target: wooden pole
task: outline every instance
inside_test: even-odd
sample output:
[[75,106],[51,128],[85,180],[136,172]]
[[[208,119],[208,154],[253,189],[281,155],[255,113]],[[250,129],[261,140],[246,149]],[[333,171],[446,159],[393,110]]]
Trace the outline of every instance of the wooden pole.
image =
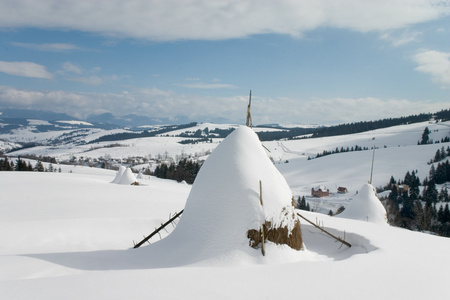
[[[265,228],[265,220],[263,220],[263,223],[261,227],[261,236],[262,240],[261,245],[261,252],[264,257],[265,255],[265,232],[264,234]],[[259,183],[260,191],[260,202],[263,212],[264,212],[263,204],[262,193],[262,183],[260,179]]]
[[300,214],[298,212],[297,215],[312,225],[319,229],[323,232],[337,240],[343,244],[349,247],[350,248],[351,246],[352,245],[341,238],[334,235],[317,225],[310,221],[306,218]]
[[163,224],[148,236],[145,238],[140,242],[133,247],[134,248],[138,248],[152,237],[158,233],[163,229],[169,224],[170,224],[183,213],[184,209],[183,209],[173,217],[169,219],[166,223]]
[[369,184],[373,184],[372,183],[373,167],[374,163],[375,147],[375,146],[374,144],[373,154],[371,167],[371,171]]

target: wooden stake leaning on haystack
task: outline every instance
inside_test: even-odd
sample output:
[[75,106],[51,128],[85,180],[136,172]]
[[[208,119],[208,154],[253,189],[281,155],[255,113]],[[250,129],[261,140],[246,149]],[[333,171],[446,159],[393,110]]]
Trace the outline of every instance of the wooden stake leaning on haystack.
[[315,224],[300,214],[298,212],[297,215],[315,227],[319,229],[323,232],[332,237],[343,244],[350,248],[351,246],[351,244],[345,241],[345,238],[343,239],[332,234],[324,229],[318,225]]
[[[264,233],[266,229],[265,226],[265,219],[262,225],[261,236],[261,252],[264,257],[265,255],[265,245],[264,247],[265,242],[265,238]],[[264,216],[263,200],[262,197],[262,183],[260,179],[259,183],[260,189],[260,202],[263,213]]]
[[167,222],[163,224],[149,235],[137,244],[135,244],[133,248],[138,248],[146,242],[148,242],[148,240],[158,233],[168,225],[171,224],[173,225],[173,222],[179,217],[180,217],[184,210],[184,209],[177,213],[172,217],[171,216]]

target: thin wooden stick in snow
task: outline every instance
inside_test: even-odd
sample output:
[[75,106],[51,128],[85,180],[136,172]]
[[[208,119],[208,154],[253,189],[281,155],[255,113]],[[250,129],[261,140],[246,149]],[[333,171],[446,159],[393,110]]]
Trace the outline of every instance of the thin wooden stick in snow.
[[343,244],[349,247],[350,248],[351,246],[352,245],[341,238],[334,235],[327,231],[321,227],[308,220],[308,219],[301,215],[302,214],[297,213],[297,215],[312,225],[319,229],[323,232],[332,237]]

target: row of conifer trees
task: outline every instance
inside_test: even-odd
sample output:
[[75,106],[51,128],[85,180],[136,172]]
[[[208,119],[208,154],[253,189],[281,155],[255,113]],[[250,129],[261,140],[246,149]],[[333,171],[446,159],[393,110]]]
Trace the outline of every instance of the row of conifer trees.
[[162,163],[156,167],[152,175],[153,175],[159,178],[177,180],[178,182],[185,181],[191,185],[193,183],[200,169],[201,165],[199,162],[194,161],[190,159],[182,159],[176,164],[173,162],[169,164]]
[[[53,172],[58,171],[53,167],[54,166],[50,163],[48,167],[46,169],[41,161],[37,161],[35,165],[33,166],[30,161],[27,162],[19,157],[15,162],[7,158],[9,157],[3,157],[5,158],[0,158],[0,171],[31,171],[44,172],[48,171],[49,172]],[[61,173],[61,169],[57,170]]]

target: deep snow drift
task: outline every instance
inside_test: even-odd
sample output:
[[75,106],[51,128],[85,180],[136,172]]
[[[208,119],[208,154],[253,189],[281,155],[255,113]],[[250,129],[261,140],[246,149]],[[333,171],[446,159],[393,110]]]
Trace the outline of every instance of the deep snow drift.
[[387,217],[385,208],[377,197],[375,188],[370,184],[364,184],[358,193],[350,202],[343,212],[336,216],[340,217],[370,222],[382,225],[387,225]]

